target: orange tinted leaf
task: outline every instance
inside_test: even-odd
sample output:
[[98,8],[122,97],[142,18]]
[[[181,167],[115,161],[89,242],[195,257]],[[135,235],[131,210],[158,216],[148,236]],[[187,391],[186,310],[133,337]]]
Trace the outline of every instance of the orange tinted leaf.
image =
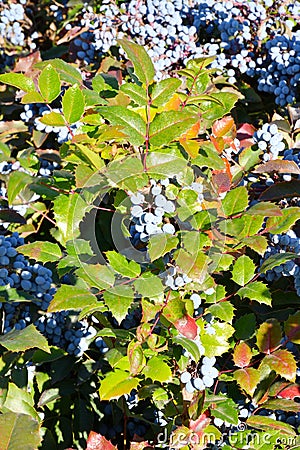
[[285,321],[284,326],[285,333],[289,340],[297,344],[300,344],[300,312],[299,310],[296,314],[290,315],[288,319]]
[[269,355],[266,355],[261,362],[260,368],[264,366],[267,366],[281,376],[286,379],[294,382],[296,377],[296,373],[297,367],[295,359],[292,353],[284,349],[280,349]]
[[221,137],[217,137],[211,136],[210,139],[214,146],[220,155],[224,149],[224,139]]
[[165,111],[174,110],[178,111],[180,109],[181,101],[181,100],[178,94],[175,93],[169,101],[164,105],[163,110]]
[[281,328],[279,322],[275,319],[269,319],[261,325],[257,332],[257,345],[260,351],[264,353],[270,353],[278,347],[280,343],[282,336]]
[[296,398],[296,397],[300,397],[300,387],[298,384],[294,383],[283,382],[279,382],[274,385],[273,384],[270,391],[270,395],[281,398],[290,399],[292,400]]
[[200,121],[198,121],[185,133],[181,136],[179,140],[180,142],[189,140],[197,137],[200,129]]
[[248,366],[250,362],[252,357],[252,353],[250,347],[244,342],[240,342],[240,343],[236,345],[234,351],[233,358],[235,365],[242,368]]
[[225,117],[214,122],[214,123],[212,127],[212,131],[215,137],[220,137],[224,136],[231,131],[235,132],[235,124],[233,118],[229,116]]
[[259,382],[260,378],[260,374],[259,370],[252,368],[245,368],[243,369],[239,369],[234,372],[234,377],[241,388],[248,394],[252,396]]
[[208,411],[205,411],[205,412],[201,414],[199,418],[194,421],[195,420],[190,420],[189,425],[189,429],[193,431],[194,433],[198,434],[199,438],[203,433],[203,431],[209,424],[211,419],[210,419]]
[[196,323],[195,319],[190,316],[186,314],[175,322],[174,325],[176,328],[181,334],[189,339],[194,339],[197,337],[198,333],[198,326]]
[[118,448],[115,446],[103,436],[100,434],[93,431],[91,431],[88,438],[87,443],[87,449],[85,450],[115,450]]

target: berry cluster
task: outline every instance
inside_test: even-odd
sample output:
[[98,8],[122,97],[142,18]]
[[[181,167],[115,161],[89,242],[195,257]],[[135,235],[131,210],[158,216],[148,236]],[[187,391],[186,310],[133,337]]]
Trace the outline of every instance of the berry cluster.
[[285,148],[285,144],[283,140],[283,136],[278,129],[278,126],[274,123],[268,124],[270,123],[264,123],[262,128],[256,131],[253,136],[254,142],[257,144],[258,148],[264,152],[263,157],[263,161],[268,161],[272,159],[277,159],[279,154],[283,152]]
[[185,388],[188,393],[193,393],[196,389],[201,391],[207,388],[212,387],[219,373],[215,366],[216,362],[216,358],[211,356],[211,358],[204,356],[200,364],[198,364],[196,372],[194,375],[188,371],[182,372],[180,379],[183,384],[185,384]]
[[146,244],[149,240],[150,236],[159,233],[175,234],[175,227],[165,215],[175,213],[175,206],[174,202],[168,199],[165,194],[165,189],[169,183],[169,179],[157,181],[151,179],[151,187],[148,193],[145,195],[139,192],[130,196],[130,200],[132,205],[131,210],[131,224],[129,229],[131,236],[130,240],[134,247],[144,251],[146,250]]

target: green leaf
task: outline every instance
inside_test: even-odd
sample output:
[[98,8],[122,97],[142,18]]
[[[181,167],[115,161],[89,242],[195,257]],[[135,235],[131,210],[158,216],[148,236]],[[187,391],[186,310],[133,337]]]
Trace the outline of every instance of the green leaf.
[[112,162],[108,165],[106,174],[108,179],[111,180],[112,184],[117,184],[120,189],[127,190],[134,192],[143,187],[147,184],[148,178],[144,171],[143,165],[140,159],[133,157],[128,157],[121,160],[116,160]]
[[219,154],[217,152],[212,143],[208,143],[204,145],[201,145],[201,147],[199,151],[199,155],[195,158],[193,160],[193,164],[196,165],[201,168],[204,166],[206,166],[215,170],[221,170],[225,168],[225,164],[223,160]]
[[280,344],[282,336],[281,327],[279,322],[275,319],[269,319],[262,323],[257,331],[256,335],[257,345],[260,351],[264,353],[270,353],[276,349]]
[[264,261],[260,268],[260,273],[264,273],[269,270],[272,270],[273,268],[285,263],[286,262],[290,260],[294,260],[298,257],[295,253],[289,252],[285,252],[287,253],[284,253],[272,255]]
[[150,144],[156,147],[167,145],[172,141],[178,138],[189,129],[197,122],[198,118],[190,113],[185,111],[166,111],[156,115],[150,125],[149,134],[149,140]]
[[144,297],[153,298],[158,296],[164,291],[164,287],[159,277],[154,275],[149,272],[144,272],[138,279],[133,282],[134,286],[137,292]]
[[39,89],[44,99],[47,103],[51,103],[53,100],[59,96],[61,89],[60,79],[58,74],[56,70],[49,64],[42,70],[42,71],[38,79],[38,83]]
[[238,410],[237,406],[233,400],[229,398],[229,399],[223,402],[219,402],[217,403],[215,408],[212,409],[212,414],[213,416],[221,419],[234,425],[238,425]]
[[147,93],[144,87],[131,83],[124,83],[120,88],[120,90],[129,96],[137,105],[142,106],[146,106],[148,103]]
[[269,370],[274,372],[284,378],[290,381],[295,382],[296,377],[297,365],[293,354],[288,351],[284,349],[280,349],[264,357],[261,362],[259,369],[262,370],[267,366]]
[[237,319],[234,325],[235,329],[236,329],[235,334],[236,339],[242,339],[244,340],[249,338],[252,337],[255,331],[256,325],[256,319],[254,313],[249,313],[251,314],[245,314]]
[[118,39],[117,42],[123,49],[126,53],[129,60],[133,63],[135,73],[137,77],[141,82],[147,86],[151,84],[153,80],[155,75],[155,71],[154,66],[149,56],[144,47],[134,43],[126,39]]
[[33,324],[31,324],[25,328],[21,330],[13,330],[2,336],[0,336],[0,345],[13,352],[22,352],[32,348],[36,347],[50,353],[50,351],[47,340],[36,328]]
[[281,217],[271,217],[267,219],[266,226],[267,231],[273,234],[280,234],[285,232],[289,230],[295,223],[299,219],[300,215],[300,207],[290,207],[281,210],[282,214]]
[[109,372],[106,376],[100,383],[100,388],[99,392],[101,401],[108,400],[116,399],[125,394],[130,394],[131,390],[136,388],[140,382],[136,378],[132,378],[128,372],[118,369],[114,372]]
[[68,88],[64,95],[62,99],[62,108],[64,116],[66,120],[69,124],[72,124],[79,121],[84,111],[84,97],[82,92],[77,83],[75,85]]
[[187,167],[187,161],[180,156],[176,152],[171,152],[169,148],[167,154],[161,150],[160,152],[154,151],[148,153],[147,160],[147,171],[149,175],[157,176],[170,177],[177,175],[183,172]]
[[83,280],[91,287],[95,287],[102,290],[110,289],[114,284],[115,280],[114,271],[109,267],[105,265],[96,264],[96,265],[81,263],[79,269],[77,269],[76,273],[79,278]]
[[300,192],[300,180],[294,180],[287,182],[277,182],[273,184],[269,187],[263,191],[259,198],[260,200],[269,201],[280,200],[283,198],[287,198],[298,197]]
[[148,249],[149,255],[149,256],[152,262],[159,258],[173,249],[177,247],[178,243],[178,238],[175,236],[170,235],[163,233],[159,233],[161,234],[154,235],[150,237]]
[[126,257],[121,254],[116,252],[117,251],[109,251],[105,253],[107,257],[110,265],[112,266],[114,270],[124,276],[124,277],[135,278],[139,276],[141,271],[140,265],[134,261],[127,261]]
[[234,316],[234,312],[235,308],[233,306],[229,301],[224,301],[226,302],[220,302],[212,305],[207,308],[207,311],[211,313],[213,316],[225,321],[225,322],[232,323],[233,318]]
[[22,104],[41,103],[45,103],[44,97],[38,92],[30,92],[28,93],[27,93],[22,97],[21,102]]
[[54,312],[66,310],[80,310],[86,307],[90,307],[97,306],[98,304],[96,296],[91,293],[89,289],[75,286],[67,285],[63,285],[58,288],[48,308],[48,312]]
[[196,342],[190,339],[184,337],[178,336],[176,336],[172,338],[172,342],[179,345],[187,351],[188,351],[191,356],[195,362],[199,361],[202,355],[201,355],[199,347]]
[[36,90],[33,80],[20,73],[15,73],[11,72],[9,73],[1,74],[0,77],[0,82],[13,86],[24,91],[25,92],[35,92]]
[[205,349],[205,355],[209,357],[216,356],[220,356],[227,352],[230,346],[228,339],[232,336],[234,332],[234,328],[230,324],[222,322],[223,323],[216,322],[212,327],[214,330],[214,334],[207,334],[204,327],[202,322],[200,323],[197,322],[199,326],[200,324],[202,329],[200,333],[201,338],[201,342]]
[[58,260],[62,257],[62,253],[60,247],[56,244],[50,242],[44,241],[35,241],[35,242],[23,245],[18,247],[18,251],[26,256],[28,256],[33,259],[44,263],[49,262],[54,262]]
[[267,409],[274,410],[279,410],[290,412],[299,413],[300,411],[300,404],[292,400],[283,398],[284,399],[277,398],[275,399],[270,399],[263,403],[262,407]]
[[1,438],[0,449],[3,450],[9,449],[10,450],[16,450],[20,449],[25,450],[36,450],[41,443],[40,427],[38,421],[35,420],[30,416],[26,414],[17,414],[12,412],[8,412],[0,415],[0,434]]
[[46,125],[59,127],[66,126],[66,123],[64,118],[61,114],[54,111],[52,111],[50,112],[45,114],[37,120]]
[[5,412],[10,411],[16,413],[27,414],[35,419],[39,420],[39,417],[33,406],[34,406],[33,398],[30,393],[20,388],[13,383],[8,383],[8,389],[4,404],[1,409]]
[[267,202],[260,202],[254,205],[245,212],[245,214],[257,216],[255,215],[263,215],[264,217],[277,216],[282,216],[282,211],[277,205]]
[[53,206],[54,218],[56,222],[57,228],[53,234],[55,234],[55,238],[63,245],[68,241],[74,239],[80,235],[80,230],[79,225],[83,218],[86,213],[91,209],[92,209],[92,205],[88,205],[80,195],[76,193],[70,195],[66,195],[60,194],[53,202]]
[[70,64],[66,63],[63,59],[57,59],[59,58],[55,59],[52,59],[35,64],[34,68],[35,67],[39,69],[43,69],[45,67],[50,64],[54,69],[56,69],[60,76],[61,80],[71,84],[72,85],[77,84],[75,83],[83,84],[83,82],[81,74],[75,67]]
[[243,368],[235,371],[233,375],[235,379],[239,385],[248,395],[253,396],[254,393],[260,380],[260,371],[256,369],[252,368]]
[[138,146],[143,145],[145,141],[146,131],[146,123],[138,113],[134,112],[123,106],[110,106],[108,107],[99,107],[98,109],[101,115],[106,119],[113,125],[117,125],[122,126],[122,131],[127,134],[131,143]]
[[145,376],[147,378],[149,378],[154,381],[158,381],[162,383],[164,382],[168,382],[172,380],[172,374],[171,369],[163,359],[163,357],[159,356],[155,356],[153,357],[147,361],[147,363],[142,372]]
[[252,415],[247,419],[246,424],[251,427],[268,432],[273,431],[278,431],[284,435],[293,436],[295,436],[295,432],[292,426],[289,425],[280,421],[259,415]]
[[247,208],[248,204],[248,195],[247,188],[244,186],[240,186],[228,192],[225,197],[222,201],[222,206],[224,213],[226,216],[230,216],[239,212],[243,211]]
[[151,95],[151,104],[154,106],[159,107],[165,105],[171,98],[176,91],[181,85],[182,81],[176,78],[168,78],[163,80],[162,80],[154,85]]
[[105,89],[105,85],[106,85],[105,81],[102,75],[100,74],[98,74],[94,76],[92,80],[92,84],[93,90],[99,93],[103,90]]
[[294,314],[289,316],[287,320],[284,323],[284,327],[285,333],[289,340],[294,343],[299,344],[300,344],[300,311],[299,311]]
[[[239,98],[239,94],[236,93],[223,91],[224,92],[218,92],[210,94],[214,99],[214,101],[205,101],[200,105],[200,109],[202,113],[203,118],[212,121],[223,117],[228,113],[229,113]],[[215,100],[221,101],[222,105],[216,104]]]
[[110,290],[103,293],[103,297],[106,305],[111,312],[114,317],[119,323],[126,317],[128,310],[132,303],[134,299],[134,294],[133,290],[131,286],[122,285],[118,285],[111,288]]
[[243,286],[249,282],[253,277],[254,276],[256,267],[254,263],[248,256],[244,255],[237,259],[233,267],[232,273],[232,277],[233,281],[234,281],[241,286]]
[[263,303],[268,305],[271,306],[272,299],[271,296],[270,292],[266,285],[262,282],[258,281],[255,281],[240,289],[237,292],[238,295],[243,298],[247,297],[251,300],[255,300],[259,302],[259,303]]
[[258,253],[262,256],[263,256],[268,246],[268,242],[265,236],[249,236],[242,239],[241,242],[242,243],[248,247],[252,249]]
[[17,196],[21,193],[26,186],[29,185],[32,180],[31,176],[23,172],[17,171],[15,171],[10,174],[8,181],[7,188],[7,195],[9,204],[12,205]]

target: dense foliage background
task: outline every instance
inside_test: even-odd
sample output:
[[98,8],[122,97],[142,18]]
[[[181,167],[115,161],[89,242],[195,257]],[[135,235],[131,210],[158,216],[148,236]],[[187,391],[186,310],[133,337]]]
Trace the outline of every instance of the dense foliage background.
[[299,405],[300,281],[300,183],[299,135],[300,125],[300,2],[278,1],[147,0],[87,2],[5,1],[0,4],[0,222],[0,288],[1,292],[0,379],[0,449],[23,450],[120,449],[276,449],[299,448],[300,409]]

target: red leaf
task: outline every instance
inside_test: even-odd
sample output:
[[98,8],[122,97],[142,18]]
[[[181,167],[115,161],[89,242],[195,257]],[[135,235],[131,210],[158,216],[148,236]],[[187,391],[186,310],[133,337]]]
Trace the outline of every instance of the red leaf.
[[234,362],[236,366],[243,368],[249,365],[250,362],[252,357],[252,353],[250,348],[245,342],[241,342],[235,346],[233,357]]
[[215,137],[219,138],[225,136],[228,132],[232,130],[235,134],[235,124],[233,118],[229,116],[227,116],[219,120],[215,121],[212,127],[212,131]]
[[254,144],[253,135],[256,129],[253,125],[246,123],[245,123],[238,126],[237,134],[237,138],[240,142],[240,147],[243,148],[247,148],[253,145]]
[[154,447],[150,445],[149,445],[148,441],[145,441],[141,442],[131,442],[130,446],[130,450],[147,450],[154,449]]
[[183,335],[189,339],[194,339],[197,337],[199,329],[197,324],[196,323],[195,319],[190,316],[186,314],[175,322],[174,324],[177,330]]
[[232,177],[230,169],[230,165],[227,159],[226,158],[222,158],[225,163],[226,168],[221,170],[213,170],[212,173],[212,182],[218,190],[218,194],[226,192],[230,190]]
[[282,398],[294,400],[296,397],[300,397],[300,387],[298,384],[294,383],[293,384],[286,382],[277,382],[271,386],[269,394],[272,396]]
[[117,447],[115,446],[103,436],[93,431],[91,431],[88,438],[87,442],[87,446],[86,450],[117,450]]
[[200,437],[202,436],[203,432],[203,431],[209,424],[211,420],[209,416],[209,414],[208,410],[206,411],[200,415],[200,417],[194,421],[192,420],[190,420],[189,425],[189,429],[193,431],[195,433]]
[[260,351],[264,353],[270,353],[278,347],[280,343],[282,337],[281,328],[279,322],[275,319],[269,319],[261,325],[257,333],[257,345]]

